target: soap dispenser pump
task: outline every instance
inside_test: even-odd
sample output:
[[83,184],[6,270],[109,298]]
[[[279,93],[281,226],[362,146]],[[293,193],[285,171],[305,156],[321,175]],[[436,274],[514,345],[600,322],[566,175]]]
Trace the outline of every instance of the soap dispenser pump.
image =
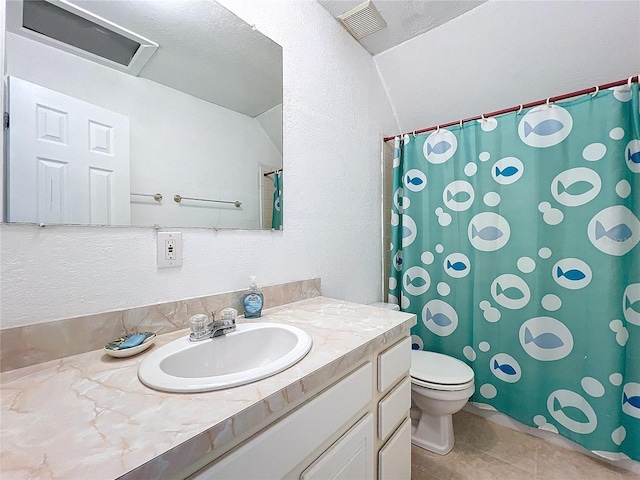
[[263,294],[258,291],[257,286],[255,282],[256,276],[250,276],[251,282],[248,292],[244,296],[243,301],[243,305],[245,314],[245,318],[257,318],[261,316],[263,305]]

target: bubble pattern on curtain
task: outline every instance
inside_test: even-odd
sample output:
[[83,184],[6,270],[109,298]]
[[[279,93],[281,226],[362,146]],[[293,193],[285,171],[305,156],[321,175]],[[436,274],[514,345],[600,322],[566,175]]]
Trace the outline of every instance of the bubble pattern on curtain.
[[500,411],[527,425],[556,432],[601,455],[613,459],[640,458],[640,229],[640,109],[637,84],[602,91],[560,104],[547,105],[417,136],[409,135],[396,139],[391,227],[391,269],[388,300],[417,315],[418,323],[412,331],[413,348],[442,352],[467,362],[474,369],[476,389],[471,401],[481,407]]

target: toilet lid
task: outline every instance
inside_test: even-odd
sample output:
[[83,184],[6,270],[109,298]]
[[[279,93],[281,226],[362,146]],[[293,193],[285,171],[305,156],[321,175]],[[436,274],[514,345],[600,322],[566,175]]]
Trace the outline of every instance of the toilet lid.
[[412,360],[410,372],[410,376],[419,380],[433,384],[446,385],[458,385],[467,383],[474,379],[474,375],[473,370],[463,362],[455,358],[445,355],[437,353],[418,350],[412,350]]

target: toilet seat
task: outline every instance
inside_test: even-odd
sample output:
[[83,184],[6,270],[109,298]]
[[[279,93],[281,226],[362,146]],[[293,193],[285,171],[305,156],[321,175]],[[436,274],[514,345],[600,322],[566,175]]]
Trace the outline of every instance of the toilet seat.
[[411,350],[412,360],[410,374],[413,383],[419,386],[436,390],[443,390],[450,391],[463,390],[473,385],[474,375],[473,370],[463,362],[455,358],[445,355],[437,353],[418,350]]
[[423,381],[414,377],[411,377],[411,381],[413,385],[433,390],[446,391],[459,391],[464,390],[475,385],[473,380],[463,384],[448,385],[446,384],[440,384]]

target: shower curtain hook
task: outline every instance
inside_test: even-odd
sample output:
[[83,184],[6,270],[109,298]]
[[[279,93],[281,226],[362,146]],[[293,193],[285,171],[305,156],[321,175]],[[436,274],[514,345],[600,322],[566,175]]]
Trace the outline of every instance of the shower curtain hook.
[[463,119],[460,119],[459,125],[462,130],[463,127]]
[[551,108],[552,104],[551,106],[551,100],[550,102],[551,97],[549,97],[546,101],[546,103],[547,107]]
[[516,111],[516,115],[518,115],[522,112],[523,108],[523,104],[520,104],[520,106],[517,112]]
[[416,138],[416,132],[414,129],[413,133],[413,137]]
[[592,98],[595,98],[599,92],[599,86],[596,85],[594,88],[595,88],[595,91],[594,92],[590,94]]
[[627,84],[629,88],[631,88],[633,76],[630,76],[628,79]]
[[436,132],[436,134],[439,133],[440,129],[440,125],[437,125]]
[[487,121],[484,115],[485,114],[481,114],[481,118],[482,122],[486,122]]

